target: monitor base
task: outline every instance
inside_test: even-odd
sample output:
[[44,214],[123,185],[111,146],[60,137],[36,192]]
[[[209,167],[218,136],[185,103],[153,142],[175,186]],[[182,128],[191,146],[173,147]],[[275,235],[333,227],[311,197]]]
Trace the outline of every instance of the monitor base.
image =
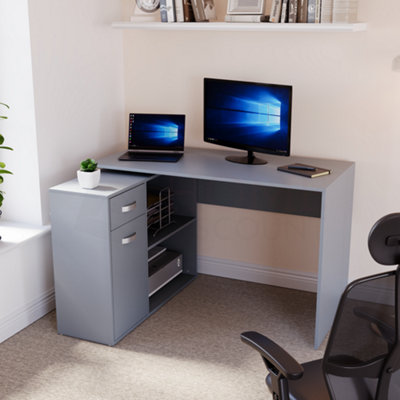
[[247,156],[241,156],[233,155],[227,156],[224,158],[228,161],[243,164],[256,165],[260,165],[267,164],[267,161],[261,158],[255,157],[253,152],[249,150]]

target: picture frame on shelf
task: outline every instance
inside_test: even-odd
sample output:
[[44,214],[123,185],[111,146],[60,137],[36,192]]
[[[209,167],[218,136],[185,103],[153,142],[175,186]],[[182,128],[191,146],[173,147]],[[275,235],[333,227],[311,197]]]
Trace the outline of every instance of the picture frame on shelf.
[[259,14],[263,14],[264,10],[265,0],[253,0],[250,2],[247,0],[228,0],[227,14],[253,14],[251,15]]

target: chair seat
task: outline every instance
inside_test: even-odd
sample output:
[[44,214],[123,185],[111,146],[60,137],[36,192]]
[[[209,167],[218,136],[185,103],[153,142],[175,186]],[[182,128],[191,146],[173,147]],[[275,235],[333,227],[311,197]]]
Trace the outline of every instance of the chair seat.
[[[290,400],[330,400],[330,396],[326,385],[322,370],[322,359],[302,364],[304,371],[303,377],[298,380],[292,380],[288,382],[290,395]],[[266,379],[267,386],[271,391],[271,379],[269,374]]]

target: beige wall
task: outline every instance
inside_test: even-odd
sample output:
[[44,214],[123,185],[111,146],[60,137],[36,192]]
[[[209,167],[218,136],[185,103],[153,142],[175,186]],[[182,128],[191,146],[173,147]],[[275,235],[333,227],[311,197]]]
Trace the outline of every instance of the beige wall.
[[257,211],[200,204],[198,208],[198,254],[204,256],[230,260],[241,263],[283,268],[293,271],[300,270],[304,272],[316,273],[318,267],[319,225],[319,219],[315,218]]
[[107,0],[63,1],[41,0],[28,0],[32,55],[33,77],[37,138],[37,152],[39,160],[39,167],[43,217],[45,223],[49,223],[48,208],[48,188],[63,181],[75,177],[80,161],[88,157],[100,158],[122,146],[124,142],[123,68],[122,45],[121,33],[110,28],[112,21],[121,17],[122,3]]
[[[366,243],[368,233],[373,223],[384,214],[398,211],[400,202],[400,188],[398,184],[400,137],[400,73],[392,69],[393,59],[400,54],[400,26],[399,22],[400,8],[399,0],[388,0],[383,3],[370,0],[360,0],[359,20],[368,22],[368,31],[356,33],[282,33],[267,32],[151,31],[124,30],[124,53],[126,112],[174,112],[185,113],[187,117],[187,146],[208,147],[202,141],[202,80],[205,76],[232,79],[290,84],[294,86],[292,135],[292,154],[356,161],[355,191],[351,251],[350,279],[380,270],[369,256]],[[206,228],[215,240],[210,241],[200,234],[200,250],[203,255],[212,255],[224,247],[226,258],[231,257],[235,242],[223,243],[217,238],[218,223]],[[212,221],[215,210],[201,209],[199,225],[203,226],[206,219]],[[243,247],[241,255],[244,261],[252,262],[251,247]],[[236,210],[227,209],[224,215],[235,223]],[[129,18],[129,2],[125,0],[125,19]],[[310,234],[316,228],[305,219]],[[299,258],[307,261],[306,251]],[[265,245],[261,237],[259,246]],[[277,223],[274,216],[270,223]]]

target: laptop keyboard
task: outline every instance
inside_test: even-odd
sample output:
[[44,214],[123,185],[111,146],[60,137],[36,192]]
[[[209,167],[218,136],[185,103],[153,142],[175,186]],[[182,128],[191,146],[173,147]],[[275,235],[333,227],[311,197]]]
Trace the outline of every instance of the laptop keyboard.
[[173,154],[151,153],[140,153],[128,152],[119,157],[119,160],[124,161],[145,161],[166,162],[177,162],[182,156],[182,154]]

